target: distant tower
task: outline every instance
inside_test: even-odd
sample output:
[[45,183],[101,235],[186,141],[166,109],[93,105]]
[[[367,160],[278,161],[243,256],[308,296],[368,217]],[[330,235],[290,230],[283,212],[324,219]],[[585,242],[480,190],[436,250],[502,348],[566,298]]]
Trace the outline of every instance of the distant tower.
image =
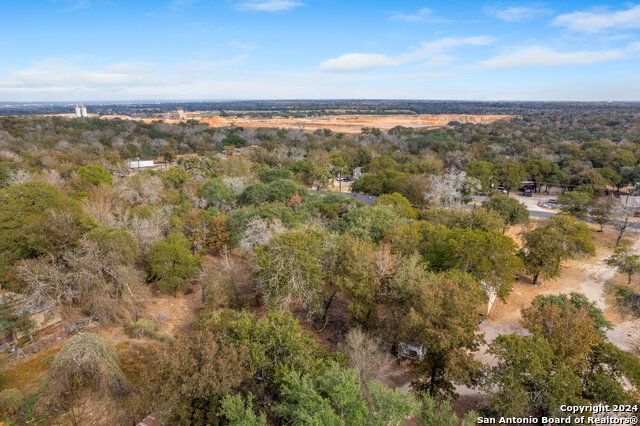
[[82,111],[79,105],[77,104],[76,103],[75,109],[75,113],[77,118],[83,117],[82,116]]
[[87,110],[85,106],[83,105],[81,105],[81,116],[84,117],[88,117]]
[[177,112],[178,116],[181,121],[186,119],[186,115],[183,108],[177,108]]

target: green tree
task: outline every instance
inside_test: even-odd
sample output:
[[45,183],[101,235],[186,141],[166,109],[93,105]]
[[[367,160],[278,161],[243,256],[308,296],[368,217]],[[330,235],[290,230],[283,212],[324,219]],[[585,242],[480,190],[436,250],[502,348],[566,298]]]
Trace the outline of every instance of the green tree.
[[180,287],[198,276],[202,264],[202,260],[199,256],[191,254],[191,245],[189,241],[184,235],[177,233],[172,233],[155,245],[147,256],[148,274],[148,280],[157,282],[160,288],[171,293],[175,296]]
[[550,162],[546,160],[538,159],[529,159],[525,164],[525,168],[529,178],[535,183],[537,191],[541,187],[543,182],[546,182],[547,178],[551,173],[553,168]]
[[238,197],[238,201],[240,205],[253,204],[258,204],[264,202],[284,202],[293,197],[296,193],[300,196],[306,198],[308,194],[306,187],[297,184],[290,180],[282,179],[278,179],[267,184],[259,183],[248,186]]
[[391,288],[395,289],[392,296],[396,304],[394,308],[396,320],[395,329],[398,340],[411,343],[421,348],[422,353],[410,362],[412,369],[413,387],[419,392],[428,392],[432,397],[455,396],[454,384],[474,384],[479,376],[481,364],[475,360],[472,354],[484,340],[478,332],[478,323],[477,308],[483,300],[483,294],[479,287],[473,280],[451,279],[444,276],[426,272],[423,268],[409,262],[397,272],[391,284]]
[[265,167],[260,170],[258,174],[260,179],[263,183],[269,183],[274,181],[283,179],[286,180],[293,180],[293,174],[288,168],[284,167],[276,168]]
[[419,404],[412,395],[399,389],[392,389],[379,381],[371,380],[366,385],[369,396],[369,405],[370,409],[369,424],[372,426],[385,426],[389,425],[396,426],[400,426],[405,424],[407,420],[419,410]]
[[440,401],[425,394],[423,397],[422,405],[417,417],[418,425],[429,426],[475,426],[478,415],[473,411],[468,412],[461,420],[453,411],[449,400]]
[[269,308],[282,310],[287,309],[290,302],[294,300],[300,301],[308,310],[311,315],[320,313],[322,307],[324,283],[326,272],[322,260],[326,255],[323,251],[325,235],[317,227],[304,229],[288,231],[274,237],[269,244],[256,247],[254,253],[252,272],[254,280],[265,297]]
[[110,185],[112,184],[112,178],[111,174],[100,166],[91,165],[80,167],[77,171],[78,175],[83,183],[93,185],[99,185],[100,183],[104,183]]
[[392,226],[405,222],[391,206],[367,206],[350,211],[341,216],[340,223],[341,230],[363,239],[369,239],[375,242],[379,241],[383,236],[385,231]]
[[593,254],[595,249],[588,226],[583,223],[578,223],[571,216],[557,216],[542,225],[532,230],[524,232],[522,236],[524,243],[519,255],[523,260],[526,271],[533,277],[533,283],[537,285],[539,276],[549,279],[557,277],[560,273],[564,261],[576,255],[585,254]]
[[166,149],[163,153],[163,154],[165,165],[166,168],[167,163],[171,163],[175,161],[176,157],[175,153],[169,149]]
[[373,195],[381,195],[385,193],[401,192],[401,189],[405,182],[407,177],[406,174],[392,169],[386,169],[376,173],[368,173],[355,180],[352,185],[352,191],[365,193]]
[[[230,322],[225,328],[225,336],[236,348],[247,347],[249,357],[242,367],[255,372],[255,377],[259,377],[271,391],[278,392],[279,386],[286,374],[292,371],[305,375],[317,376],[326,369],[332,360],[336,360],[336,356],[323,349],[317,347],[314,336],[303,329],[291,313],[269,312],[263,319],[257,320],[255,316],[248,312],[238,313],[238,318]],[[208,327],[216,327],[215,323],[211,323]]]
[[368,241],[347,234],[342,237],[337,250],[335,268],[332,279],[336,286],[350,301],[349,310],[354,316],[355,320],[364,326],[372,326],[376,321],[376,293],[379,289],[377,287],[376,248],[374,244]]
[[221,142],[222,147],[228,146],[238,148],[244,147],[246,144],[246,139],[242,138],[241,136],[234,132],[230,132]]
[[494,165],[488,162],[484,161],[476,161],[468,164],[466,170],[468,176],[476,179],[480,182],[482,190],[486,192],[490,191],[495,172]]
[[640,255],[636,254],[631,250],[623,247],[616,247],[613,255],[604,260],[608,266],[615,267],[619,273],[626,274],[628,277],[628,285],[631,285],[632,277],[640,272]]
[[42,182],[33,181],[22,184],[16,184],[0,190],[0,283],[6,282],[7,271],[21,259],[32,258],[48,253],[57,255],[61,249],[74,245],[81,235],[96,225],[84,215],[78,202],[62,194],[56,187]]
[[496,193],[489,198],[484,205],[485,208],[496,211],[502,218],[504,220],[505,226],[502,230],[503,234],[506,230],[506,227],[521,224],[527,223],[529,218],[529,212],[526,206],[519,201],[505,194]]
[[233,190],[226,185],[224,183],[221,178],[215,178],[207,181],[199,190],[199,195],[207,201],[209,205],[220,208],[230,204],[236,199],[237,195]]
[[495,175],[497,180],[504,188],[508,193],[515,189],[520,188],[521,182],[526,176],[526,171],[525,166],[520,163],[512,162],[507,162],[505,163],[499,163],[495,165]]
[[402,195],[396,192],[391,194],[384,194],[377,199],[374,205],[385,205],[392,206],[396,210],[398,214],[404,217],[413,219],[417,218],[417,213],[415,209],[413,209],[409,200]]
[[599,172],[606,185],[611,185],[619,189],[622,182],[622,177],[613,169],[609,167],[604,167],[600,169],[599,168]]
[[589,204],[592,198],[590,194],[583,192],[571,191],[560,195],[558,198],[557,202],[560,208],[563,213],[577,217],[579,219],[583,219],[589,211]]
[[498,359],[498,364],[490,369],[486,380],[482,386],[489,395],[490,405],[499,414],[506,417],[532,415],[539,418],[543,416],[566,415],[559,411],[561,404],[571,404],[584,405],[588,403],[581,396],[581,379],[559,360],[555,358],[551,347],[542,336],[521,336],[513,334],[499,336],[490,344],[489,353]]
[[358,371],[341,369],[335,362],[323,373],[318,376],[301,375],[293,371],[287,375],[281,388],[283,399],[273,410],[295,424],[330,425],[342,425],[401,426],[418,410],[419,404],[412,395],[391,388],[377,381],[369,381],[366,385],[369,397],[365,399],[365,395],[358,381]]
[[483,387],[489,394],[491,408],[502,416],[543,416],[564,415],[559,408],[564,404],[576,405],[618,403],[635,401],[640,380],[640,362],[637,357],[618,348],[607,341],[604,331],[611,326],[599,308],[582,294],[573,293],[569,296],[565,295],[538,296],[529,307],[523,310],[523,324],[533,334],[529,336],[509,335],[498,336],[490,346],[489,352],[498,358],[497,365],[489,369]]
[[176,167],[172,167],[162,173],[162,180],[164,184],[167,188],[176,189],[180,190],[191,180],[191,174]]
[[367,425],[369,410],[363,398],[358,379],[357,370],[342,370],[338,365],[334,364],[318,377],[302,376],[295,372],[290,372],[284,377],[280,390],[283,400],[275,406],[274,411],[281,416],[287,418],[295,424],[322,425]]
[[448,229],[442,226],[427,229],[421,245],[421,252],[425,261],[433,268],[439,271],[454,270],[462,271],[470,274],[488,287],[494,289],[499,297],[504,301],[512,289],[515,278],[522,269],[522,262],[517,255],[517,248],[513,239],[499,232],[478,230],[469,228],[454,228]]
[[225,396],[220,403],[220,411],[219,415],[224,417],[230,426],[266,426],[268,425],[265,414],[261,412],[259,416],[254,413],[251,393],[248,394],[246,405],[241,395]]
[[161,413],[166,413],[164,420],[172,424],[211,425],[223,424],[223,419],[218,415],[222,404],[224,414],[231,414],[228,401],[225,409],[224,398],[238,391],[243,383],[251,379],[254,372],[246,367],[248,356],[246,349],[219,343],[213,334],[207,331],[200,331],[191,336],[182,337],[168,350],[162,356],[154,367],[154,376],[148,397],[154,409]]

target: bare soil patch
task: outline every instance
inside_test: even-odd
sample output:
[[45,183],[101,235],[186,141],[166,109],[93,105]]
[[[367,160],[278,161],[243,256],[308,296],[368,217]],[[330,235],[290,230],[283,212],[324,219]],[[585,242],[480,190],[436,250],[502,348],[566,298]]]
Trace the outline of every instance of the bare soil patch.
[[282,117],[266,118],[238,117],[221,117],[199,118],[201,122],[206,123],[211,127],[228,127],[233,125],[241,127],[257,128],[262,127],[293,128],[308,131],[313,131],[319,129],[329,129],[335,132],[352,133],[360,133],[363,127],[376,128],[383,130],[388,130],[396,126],[400,126],[416,128],[444,126],[453,121],[476,124],[489,124],[495,121],[514,117],[509,115],[456,115],[448,114],[438,115],[416,114],[398,114],[396,115],[332,115],[307,118],[286,118]]

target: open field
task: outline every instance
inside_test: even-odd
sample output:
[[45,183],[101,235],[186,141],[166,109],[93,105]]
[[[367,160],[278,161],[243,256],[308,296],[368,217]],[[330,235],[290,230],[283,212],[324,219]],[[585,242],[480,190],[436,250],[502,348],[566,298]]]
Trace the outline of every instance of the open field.
[[[105,119],[119,119],[141,121],[149,123],[159,120],[169,124],[177,124],[185,120],[196,120],[216,128],[232,126],[250,128],[283,128],[298,129],[304,131],[314,131],[320,129],[329,129],[335,132],[350,133],[360,133],[363,128],[376,128],[386,131],[397,126],[413,128],[424,128],[444,126],[453,121],[468,124],[489,124],[496,121],[516,117],[512,115],[482,115],[460,114],[397,114],[381,115],[359,114],[330,115],[300,118],[229,116],[223,117],[219,115],[211,116],[212,114],[205,112],[188,113],[181,119],[173,117],[169,118],[164,114],[159,114],[153,118],[146,118],[132,117],[125,115],[112,115],[100,116]],[[56,114],[66,118],[72,118],[74,114]]]
[[492,123],[498,120],[511,118],[511,115],[477,115],[455,114],[430,115],[426,114],[417,115],[412,114],[408,115],[336,115],[305,118],[285,118],[281,117],[269,118],[229,117],[213,117],[199,119],[212,127],[227,127],[233,125],[241,127],[249,127],[253,128],[264,127],[297,128],[308,131],[327,128],[335,132],[352,133],[360,133],[363,127],[376,128],[383,130],[388,130],[396,126],[401,126],[415,128],[443,126],[454,120],[461,123],[484,124]]

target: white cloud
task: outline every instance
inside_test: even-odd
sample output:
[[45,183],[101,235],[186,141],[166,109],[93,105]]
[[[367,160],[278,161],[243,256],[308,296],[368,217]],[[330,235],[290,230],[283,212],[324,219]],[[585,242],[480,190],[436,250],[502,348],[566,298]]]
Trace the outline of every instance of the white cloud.
[[425,7],[421,9],[417,12],[413,14],[396,13],[391,16],[391,19],[402,20],[408,22],[427,22],[432,12],[430,9]]
[[553,25],[563,27],[573,31],[592,34],[614,29],[640,29],[640,5],[629,5],[627,10],[612,11],[607,8],[592,9],[588,11],[581,11],[560,15],[554,19]]
[[515,22],[531,20],[543,16],[551,14],[552,10],[533,4],[529,4],[525,5],[514,5],[502,8],[496,7],[489,9],[489,14],[497,18],[506,22]]
[[457,47],[466,46],[483,46],[491,43],[496,40],[491,37],[481,36],[476,37],[462,38],[449,37],[430,42],[423,42],[419,47],[408,52],[395,55],[390,55],[370,53],[348,53],[325,61],[321,63],[320,68],[323,71],[334,72],[352,72],[401,65],[435,57],[441,53]]
[[615,60],[626,59],[637,55],[640,51],[640,43],[632,43],[627,48],[619,49],[590,50],[574,51],[560,51],[551,47],[540,45],[527,46],[508,53],[492,57],[479,63],[480,68],[492,69],[515,68],[542,66],[581,65],[593,64]]
[[142,85],[147,86],[151,84],[160,83],[151,76],[155,71],[155,65],[139,62],[125,62],[110,64],[100,68],[90,69],[83,69],[68,62],[57,59],[49,59],[27,69],[9,71],[5,77],[0,79],[0,88],[7,89],[59,89],[99,87],[100,88]]
[[302,6],[304,4],[302,2],[294,0],[250,0],[240,4],[238,8],[245,11],[252,11],[273,12],[290,10],[296,7]]

